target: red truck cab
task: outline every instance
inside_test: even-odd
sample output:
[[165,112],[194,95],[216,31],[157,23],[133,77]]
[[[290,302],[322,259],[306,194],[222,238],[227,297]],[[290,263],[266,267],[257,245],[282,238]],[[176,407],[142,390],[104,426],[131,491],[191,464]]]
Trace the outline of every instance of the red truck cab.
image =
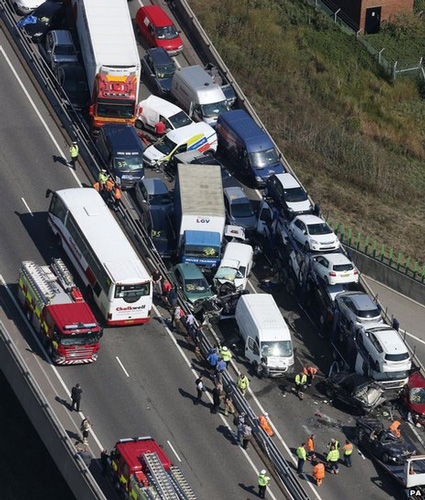
[[139,34],[152,46],[157,47],[162,47],[168,52],[170,56],[175,56],[179,54],[183,51],[183,44],[178,31],[172,21],[159,5],[149,5],[139,9],[136,15],[136,21]]

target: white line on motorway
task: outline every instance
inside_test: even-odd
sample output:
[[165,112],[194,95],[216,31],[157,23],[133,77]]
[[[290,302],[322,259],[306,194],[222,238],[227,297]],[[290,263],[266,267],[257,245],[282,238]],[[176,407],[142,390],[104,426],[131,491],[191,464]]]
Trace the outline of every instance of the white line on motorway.
[[[162,324],[174,344],[177,348],[187,365],[192,372],[195,378],[198,378],[199,374],[193,369],[192,364],[182,349],[178,344],[176,339],[167,325],[164,319],[155,305],[153,305],[153,309],[158,316],[161,320]],[[249,463],[256,474],[258,475],[259,471],[246,451],[241,446],[240,449]],[[235,434],[234,433],[223,414],[219,414],[224,426],[228,429],[231,434]],[[209,400],[211,404],[213,402],[210,393],[206,393],[206,396]],[[275,500],[277,500],[270,489],[269,492],[270,496]]]
[[[44,359],[51,368],[67,394],[71,397],[71,392],[67,387],[60,375],[56,367],[52,364],[48,355],[43,345],[37,335],[33,327],[27,318],[2,276],[0,274],[0,283],[5,289],[10,298],[14,304],[19,314],[27,326],[43,355]],[[33,358],[35,359],[52,389],[57,395],[57,391],[43,367],[36,356]],[[104,447],[92,429],[90,429],[91,435],[101,451],[105,448]],[[76,424],[70,416],[70,418],[79,434],[80,426]],[[81,410],[78,414],[79,414],[82,419],[86,418]]]
[[367,275],[363,275],[363,277],[367,280],[373,281],[374,282],[378,285],[390,291],[419,306],[424,309],[425,309],[425,308],[424,304],[420,303],[413,299],[390,287],[389,286],[382,283]]
[[[10,60],[3,47],[0,45],[0,50],[9,66],[12,72],[30,103],[43,125],[62,158],[66,159],[66,156],[59,145],[46,123],[37,107],[26,88]],[[83,187],[81,183],[73,169],[70,167],[68,168],[75,179],[79,187]]]
[[169,440],[167,440],[168,445],[169,445],[179,462],[181,462],[181,460],[179,456],[173,446]]
[[127,377],[130,377],[124,366],[118,356],[116,356],[116,359],[124,372]]
[[26,201],[22,196],[21,199],[28,211],[31,215],[31,216],[35,216],[34,215]]

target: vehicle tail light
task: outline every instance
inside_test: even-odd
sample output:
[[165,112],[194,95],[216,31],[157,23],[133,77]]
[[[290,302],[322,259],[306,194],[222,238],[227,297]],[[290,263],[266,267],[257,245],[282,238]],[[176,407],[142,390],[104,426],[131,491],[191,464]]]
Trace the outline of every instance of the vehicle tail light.
[[335,272],[334,273],[333,271],[329,273],[329,276],[334,277],[336,277],[337,276]]
[[358,275],[359,273],[357,269],[354,270],[354,275]]
[[138,110],[138,114],[141,115],[142,115],[143,109],[143,108],[141,105]]

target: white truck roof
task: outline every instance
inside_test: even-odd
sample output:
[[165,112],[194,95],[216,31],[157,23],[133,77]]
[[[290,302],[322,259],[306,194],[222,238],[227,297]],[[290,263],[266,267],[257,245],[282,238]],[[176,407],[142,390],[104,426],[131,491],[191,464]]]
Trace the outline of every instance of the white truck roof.
[[134,30],[127,2],[127,0],[104,0],[100,1],[92,0],[76,0],[77,10],[77,16],[85,16],[86,22],[90,35],[91,47],[93,51],[91,59],[94,60],[95,65],[111,67],[123,67],[140,66],[140,60],[135,39]]
[[177,69],[176,75],[188,84],[188,86],[192,88],[198,97],[199,103],[204,104],[209,104],[227,100],[220,86],[214,83],[212,78],[200,65],[195,65],[193,66],[188,66]]
[[223,262],[225,261],[248,262],[252,259],[253,249],[251,245],[237,242],[230,242],[226,245],[221,266],[222,265],[224,266]]
[[168,118],[177,114],[183,110],[171,102],[164,99],[158,97],[154,95],[150,95],[149,97],[139,103],[139,107],[151,109],[158,113],[166,118]]
[[210,216],[225,217],[225,213],[222,182],[220,165],[196,165],[192,164],[188,165],[182,164],[177,164],[178,173],[182,214],[187,215]]
[[[251,318],[258,329],[262,331],[261,340],[264,341],[272,341],[277,339],[277,332],[280,331],[280,335],[278,340],[281,340],[282,333],[287,333],[288,338],[290,338],[290,334],[289,329],[272,295],[270,294],[249,294],[245,295],[242,295],[239,300],[245,307],[245,309],[249,309]],[[239,303],[237,307],[238,310]]]

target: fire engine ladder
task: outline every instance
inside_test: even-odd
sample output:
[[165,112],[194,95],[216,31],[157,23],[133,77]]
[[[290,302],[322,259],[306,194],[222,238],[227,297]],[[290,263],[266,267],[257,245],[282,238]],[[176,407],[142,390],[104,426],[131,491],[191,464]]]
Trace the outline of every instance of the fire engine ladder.
[[30,285],[34,290],[37,294],[39,300],[45,305],[49,304],[50,299],[51,299],[55,296],[55,292],[53,288],[50,283],[51,281],[55,281],[55,277],[52,273],[48,274],[43,268],[32,261],[28,261],[24,263],[22,269],[24,274]]
[[179,500],[179,498],[170,477],[165,470],[158,456],[155,452],[147,453],[143,456],[145,460],[150,472],[150,478],[152,481],[158,492],[159,496],[162,500]]
[[173,483],[178,491],[179,497],[182,500],[196,500],[196,496],[193,491],[191,487],[181,471],[177,466],[170,466],[170,475],[172,479]]
[[51,267],[64,289],[68,292],[72,289],[76,287],[72,275],[62,260],[58,258],[53,260]]

